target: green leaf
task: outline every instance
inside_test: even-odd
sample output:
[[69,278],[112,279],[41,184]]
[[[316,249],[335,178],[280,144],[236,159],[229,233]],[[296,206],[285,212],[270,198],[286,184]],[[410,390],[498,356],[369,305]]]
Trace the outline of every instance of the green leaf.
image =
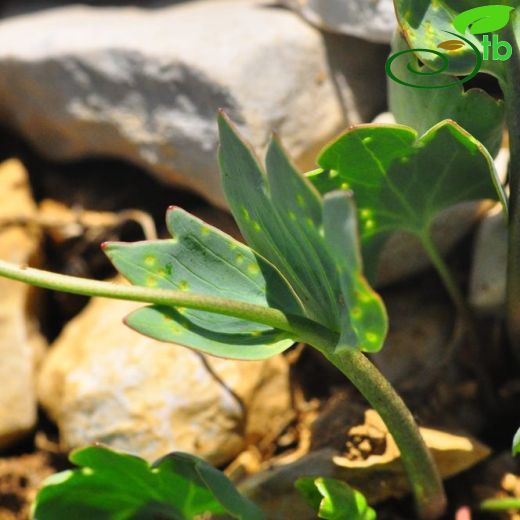
[[338,329],[339,318],[337,280],[333,264],[323,245],[323,239],[320,235],[321,217],[321,202],[318,194],[288,162],[275,139],[270,145],[267,158],[268,178],[261,169],[250,149],[242,141],[225,117],[221,115],[219,119],[220,131],[220,160],[223,188],[233,214],[247,243],[279,269],[299,296],[307,316],[332,329]]
[[[275,268],[249,248],[219,230],[178,208],[172,208],[167,215],[168,228],[174,239],[140,242],[132,244],[108,243],[105,247],[105,252],[118,270],[133,284],[147,287],[180,290],[205,295],[214,295],[237,301],[281,309],[291,314],[302,314],[301,305],[285,281]],[[227,316],[195,310],[156,306],[139,309],[126,318],[127,324],[139,332],[159,340],[176,343],[217,356],[240,359],[263,359],[287,349],[294,341],[287,333],[259,324]]]
[[[349,336],[348,347],[370,351],[380,350],[384,338],[380,323],[385,317],[384,307],[377,294],[364,284],[359,258],[354,253],[344,252],[347,258],[355,258],[358,263],[352,265],[338,264],[338,254],[332,254],[323,232],[323,202],[318,193],[305,178],[297,172],[290,162],[277,139],[273,139],[269,146],[266,161],[267,176],[262,170],[251,151],[223,114],[219,120],[221,143],[219,156],[224,190],[232,212],[247,242],[279,270],[294,290],[302,304],[306,316],[334,331],[341,332],[343,340],[347,335],[345,328],[347,323],[358,323]],[[351,268],[351,277],[357,285],[365,287],[365,291],[358,295],[354,292],[348,301],[343,294],[341,273]],[[350,244],[356,244],[356,229],[348,229],[352,235],[347,238]],[[375,306],[379,311],[378,320],[372,321]],[[374,341],[367,345],[367,336],[371,331]]]
[[512,450],[513,457],[519,454],[520,452],[520,428],[519,428],[516,433],[513,439]]
[[[504,104],[501,100],[496,100],[481,89],[470,89],[466,92],[461,84],[456,84],[448,88],[436,89],[413,88],[394,81],[389,81],[389,106],[397,122],[412,127],[421,135],[442,120],[451,119],[480,141],[494,156],[499,151],[502,139],[505,115]],[[455,77],[443,74],[423,76],[415,74],[407,67],[409,66],[414,70],[422,70],[417,58],[412,52],[393,62],[392,68],[397,77],[406,83],[425,86],[454,84]],[[401,34],[396,34],[393,41],[393,52],[400,52],[408,47]]]
[[344,482],[338,480],[326,478],[315,478],[306,477],[298,479],[295,485],[307,502],[317,514],[319,518],[329,520],[376,520],[376,514],[374,510],[368,506],[366,499],[361,493],[353,489]]
[[[345,192],[337,191],[329,194],[325,197],[324,210],[324,223],[325,239],[336,264],[345,305],[350,312],[342,312],[341,336],[336,349],[352,348],[363,337],[365,351],[377,351],[386,337],[388,326],[388,321],[382,301],[375,297],[362,272],[362,265],[361,254],[357,234],[358,227],[357,222],[356,209],[351,195]],[[357,304],[363,302],[363,307]]]
[[318,160],[322,169],[311,173],[309,178],[322,194],[338,189],[353,190],[358,208],[363,255],[369,280],[375,278],[380,251],[389,235],[396,231],[405,231],[417,236],[423,242],[428,240],[431,226],[436,216],[443,210],[463,201],[486,199],[500,200],[505,205],[505,195],[496,174],[493,161],[485,147],[452,121],[444,121],[435,126],[420,138],[412,128],[396,125],[365,125],[350,130],[323,151]]
[[91,520],[115,520],[160,518],[167,520],[190,520],[209,513],[218,514],[227,513],[238,520],[263,520],[263,514],[253,503],[240,495],[226,476],[200,459],[184,453],[173,453],[162,458],[151,465],[142,459],[128,454],[120,453],[100,446],[81,448],[73,452],[69,459],[80,468],[56,474],[46,480],[33,505],[32,516],[33,520]]

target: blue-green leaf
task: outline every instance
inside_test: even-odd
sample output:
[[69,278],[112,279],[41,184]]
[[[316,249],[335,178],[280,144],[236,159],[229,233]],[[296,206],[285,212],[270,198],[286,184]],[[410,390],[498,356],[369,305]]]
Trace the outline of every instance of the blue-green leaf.
[[375,352],[380,349],[386,336],[388,328],[388,320],[383,302],[372,290],[363,275],[361,255],[357,232],[358,227],[357,222],[356,208],[351,194],[347,192],[335,191],[325,196],[324,211],[324,225],[325,237],[329,250],[335,261],[340,282],[345,309],[342,313],[341,334],[336,350],[355,348],[362,341],[364,351]]
[[[245,245],[179,208],[173,208],[168,212],[167,219],[168,229],[174,238],[167,240],[149,241],[130,244],[110,243],[105,246],[105,252],[119,271],[134,284],[148,287],[188,291],[204,295],[212,295],[267,307],[274,307],[293,314],[302,314],[300,303],[285,281],[275,268]],[[141,333],[160,340],[179,344],[218,356],[240,359],[260,359],[269,357],[286,349],[294,342],[287,333],[259,324],[227,316],[195,310],[156,306],[140,308],[127,318],[127,324]]]
[[[323,200],[305,177],[299,174],[288,159],[277,139],[273,139],[268,148],[266,162],[267,176],[260,166],[251,151],[225,117],[221,116],[219,121],[221,138],[220,161],[224,190],[232,212],[245,238],[250,245],[277,268],[295,291],[307,317],[342,335],[342,346],[370,351],[381,349],[385,328],[381,327],[381,320],[385,320],[384,308],[378,296],[367,286],[362,274],[361,261],[356,251],[344,251],[343,255],[330,248],[323,231]],[[357,229],[348,228],[349,237],[342,237],[348,246],[356,248]],[[344,284],[353,282],[355,287],[364,287],[363,291],[352,290],[345,299]],[[377,321],[373,319],[376,306],[379,310]],[[366,337],[373,338],[373,342],[368,345]],[[356,263],[347,264],[351,260]]]

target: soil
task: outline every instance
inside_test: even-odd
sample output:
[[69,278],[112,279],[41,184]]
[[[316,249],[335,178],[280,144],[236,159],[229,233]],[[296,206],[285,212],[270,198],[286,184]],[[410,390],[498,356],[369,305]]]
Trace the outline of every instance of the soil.
[[[520,377],[506,344],[502,323],[496,320],[479,320],[479,335],[485,348],[481,353],[470,349],[467,342],[458,349],[446,370],[441,370],[423,386],[401,384],[399,390],[421,424],[469,434],[491,448],[492,456],[474,468],[448,480],[446,484],[451,509],[445,518],[460,520],[495,518],[479,512],[478,505],[482,499],[494,496],[520,496],[520,466],[509,454],[512,435],[518,426],[518,404],[520,396]],[[159,236],[165,236],[164,212],[171,203],[180,206],[238,237],[238,231],[230,216],[189,193],[161,185],[134,166],[111,159],[102,158],[66,164],[56,164],[37,155],[21,140],[4,129],[0,146],[0,159],[16,156],[22,159],[29,171],[36,201],[51,199],[69,207],[100,211],[117,212],[131,208],[140,210],[153,217]],[[301,442],[301,432],[309,428],[304,423],[309,408],[317,418],[311,429],[310,450],[326,447],[355,451],[365,457],[380,453],[385,447],[377,442],[352,441],[347,447],[344,432],[351,426],[361,423],[367,405],[337,371],[312,350],[298,347],[287,354],[292,360],[292,375],[296,402],[305,403],[308,407],[268,451],[273,458],[292,453]],[[67,467],[66,454],[61,453],[53,425],[42,414],[37,431],[14,448],[0,455],[0,520],[27,520],[31,503],[42,480],[49,475]],[[93,237],[87,234],[71,239],[61,239],[50,233],[45,234],[43,267],[49,270],[100,279],[116,274],[98,247],[101,242],[114,239],[130,241],[144,238],[142,228],[132,221],[107,229]],[[67,322],[82,309],[86,302],[86,298],[45,292],[40,317],[45,334],[51,342]],[[404,284],[384,290],[383,295],[411,289],[451,307],[434,273],[426,272]],[[410,498],[385,502],[377,506],[378,518],[385,520],[413,520],[415,516]],[[472,241],[471,235],[451,253],[449,261],[463,286],[467,283]]]

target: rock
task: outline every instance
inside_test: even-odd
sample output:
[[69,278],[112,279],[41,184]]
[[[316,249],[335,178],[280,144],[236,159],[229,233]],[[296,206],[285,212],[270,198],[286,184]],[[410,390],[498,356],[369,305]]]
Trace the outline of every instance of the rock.
[[[367,410],[364,424],[353,427],[347,433],[344,439],[358,438],[368,441],[370,445],[380,446],[383,439],[383,448],[381,453],[375,453],[356,460],[339,453],[333,449],[327,448],[312,452],[293,463],[282,465],[273,465],[250,477],[240,484],[240,490],[254,500],[266,513],[269,519],[278,520],[289,518],[297,518],[301,520],[311,520],[315,518],[294,488],[294,481],[301,476],[320,476],[344,480],[364,494],[372,504],[394,497],[399,498],[409,492],[409,484],[400,460],[400,453],[377,413],[372,410]],[[431,429],[421,428],[421,433],[433,456],[443,478],[448,478],[473,466],[488,456],[490,452],[486,446],[471,438]]]
[[[314,158],[320,147],[348,125],[372,118],[385,103],[384,64],[387,48],[340,35],[324,35],[291,12],[259,0],[201,0],[152,9],[130,7],[104,8],[77,6],[59,8],[7,19],[0,23],[0,118],[21,132],[40,152],[54,159],[67,160],[90,156],[107,156],[125,159],[141,166],[164,181],[194,190],[216,204],[224,207],[216,156],[217,142],[216,111],[223,106],[258,152],[262,153],[273,130],[277,130],[289,151],[302,169],[314,169]],[[30,34],[32,38],[20,38],[20,34]]]
[[[0,292],[3,296],[0,300],[0,381],[2,381],[0,396],[0,448],[4,448],[32,429],[36,422],[36,413],[35,370],[41,354],[44,342],[37,329],[36,323],[30,312],[32,289],[26,285],[0,278]],[[25,227],[16,222],[35,216],[36,207],[31,195],[27,173],[22,164],[17,160],[13,159],[0,164],[0,259],[17,264],[27,264],[36,253],[38,246],[39,233],[33,229]]]
[[249,442],[257,442],[266,436],[277,434],[292,417],[287,364],[282,356],[259,362],[242,362],[206,357],[180,346],[158,342],[133,332],[121,322],[122,318],[140,304],[96,299],[79,315],[69,323],[54,345],[45,360],[39,376],[38,392],[42,404],[58,425],[62,444],[67,449],[95,442],[101,442],[114,448],[130,452],[151,460],[175,450],[193,453],[219,465],[229,461]]
[[398,26],[392,0],[294,0],[283,0],[283,3],[300,13],[311,23],[325,30],[355,36],[369,41],[390,44],[394,29]]
[[474,247],[473,263],[471,271],[469,300],[472,307],[478,312],[482,314],[500,313],[505,303],[506,284],[508,231],[506,219],[500,207],[497,206],[493,212],[489,213],[479,226]]

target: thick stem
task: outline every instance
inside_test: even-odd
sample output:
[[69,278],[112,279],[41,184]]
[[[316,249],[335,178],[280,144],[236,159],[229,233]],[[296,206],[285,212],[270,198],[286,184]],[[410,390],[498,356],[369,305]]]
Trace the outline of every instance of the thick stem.
[[0,276],[49,289],[76,294],[142,302],[160,305],[179,306],[232,316],[268,325],[291,333],[300,341],[308,343],[318,349],[349,378],[382,417],[400,449],[404,466],[408,474],[416,500],[420,519],[431,520],[438,518],[443,512],[445,505],[445,497],[437,470],[408,409],[387,380],[361,352],[353,351],[339,355],[334,353],[339,335],[305,318],[289,316],[277,310],[216,297],[211,297],[178,291],[154,289],[77,278],[30,268],[22,268],[0,260]]
[[416,502],[419,517],[424,520],[438,519],[445,511],[447,502],[443,487],[442,482],[432,457],[419,432],[417,426],[411,413],[390,384],[373,364],[362,353],[355,351],[349,351],[339,354],[324,353],[327,358],[352,382],[381,416],[393,437],[401,453],[401,459],[410,481]]
[[504,32],[505,37],[512,44],[513,54],[509,61],[504,62],[505,80],[501,82],[501,87],[504,94],[510,146],[509,180],[510,189],[509,212],[508,258],[506,307],[508,331],[511,346],[519,362],[520,360],[520,54],[512,26],[508,26]]

